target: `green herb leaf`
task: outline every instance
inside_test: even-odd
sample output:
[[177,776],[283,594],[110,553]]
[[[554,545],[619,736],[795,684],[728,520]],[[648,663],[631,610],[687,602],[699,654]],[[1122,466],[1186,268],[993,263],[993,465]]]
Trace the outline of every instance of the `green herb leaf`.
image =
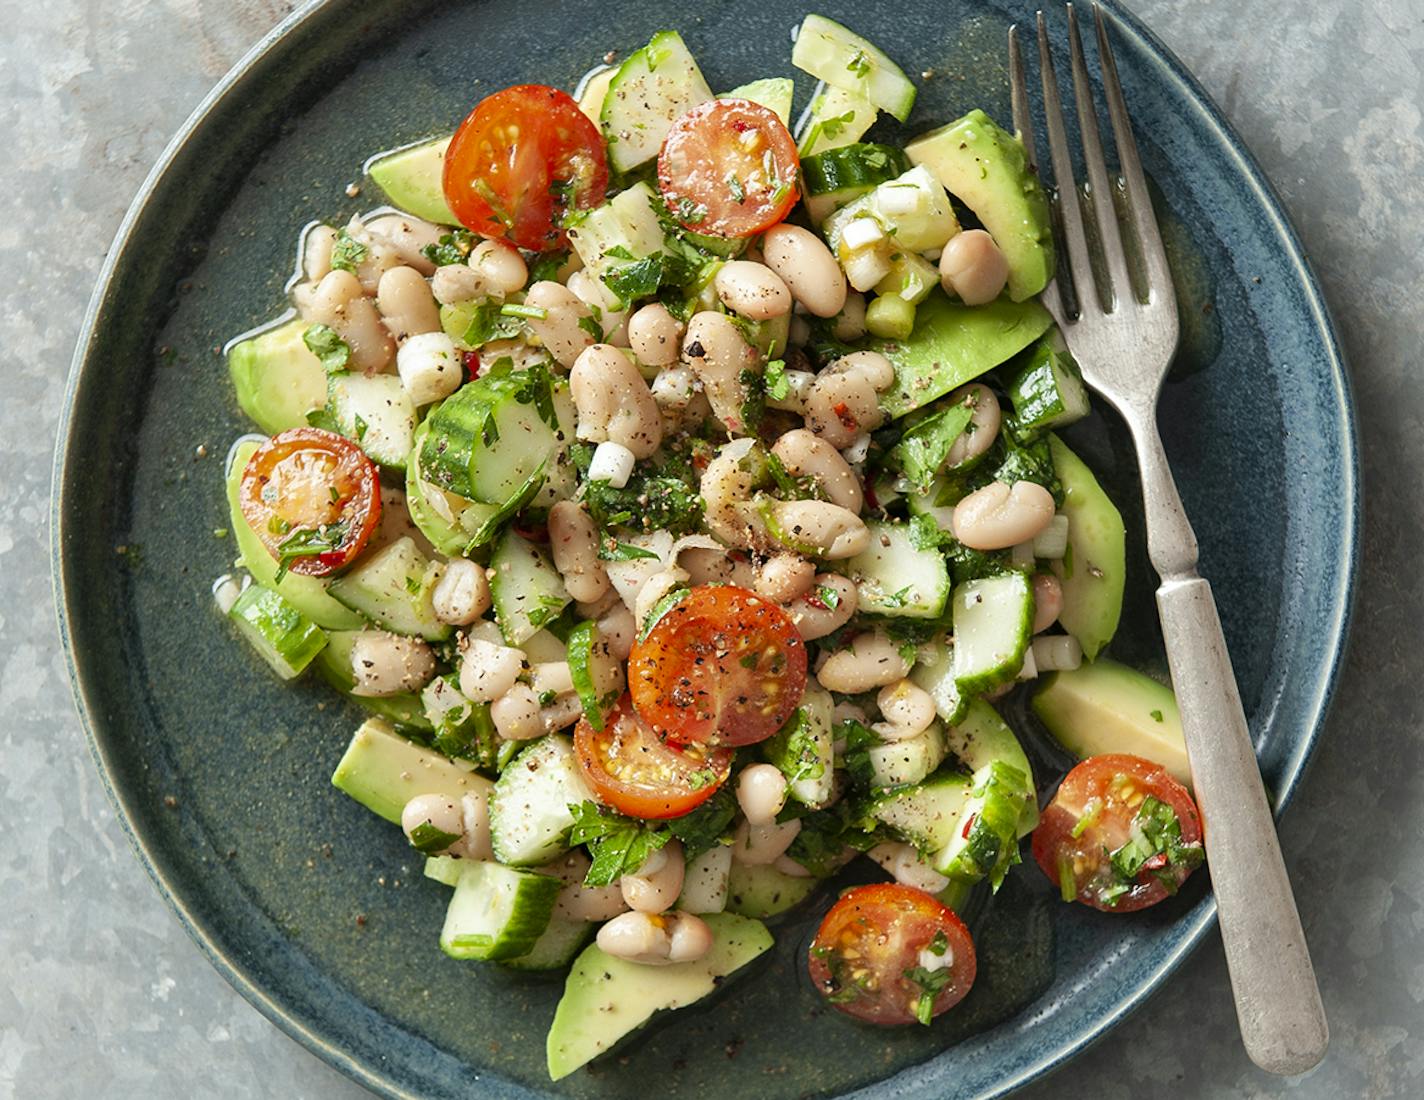
[[442,852],[459,839],[459,834],[446,833],[427,820],[416,826],[409,835],[410,843],[419,851],[428,855]]
[[420,250],[422,256],[438,267],[464,262],[480,238],[469,229],[457,228],[440,236],[437,244],[427,245]]
[[899,469],[918,493],[927,492],[931,483],[945,463],[953,446],[972,420],[972,410],[966,403],[957,403],[929,415],[906,427],[899,443],[891,450],[888,461],[892,468]]
[[350,348],[331,327],[323,324],[315,324],[308,327],[303,334],[303,342],[312,353],[317,356],[328,375],[344,370],[349,362]]
[[916,1004],[916,1018],[920,1024],[927,1026],[932,1022],[934,1003],[937,997],[952,981],[952,967],[930,970],[918,966],[904,970],[903,976],[920,988],[921,992]]
[[314,557],[337,550],[345,540],[348,526],[344,520],[314,528],[301,528],[286,537],[277,547],[278,570],[275,578],[278,583],[287,574],[293,561]]
[[330,267],[335,270],[342,270],[354,273],[368,255],[368,248],[354,238],[344,228],[338,231],[337,238],[333,246],[330,262]]
[[667,820],[663,823],[670,832],[682,842],[686,860],[690,861],[724,841],[737,810],[736,799],[731,790],[724,785],[708,799],[687,814]]
[[593,861],[584,881],[585,886],[598,887],[611,885],[625,874],[635,873],[652,853],[665,845],[673,834],[664,827],[656,827],[631,819],[590,801],[568,806],[575,822],[570,835],[570,843],[587,845]]
[[660,253],[652,256],[615,267],[604,274],[602,280],[625,306],[639,299],[657,293],[664,275],[663,258]]
[[790,395],[790,382],[786,375],[786,365],[783,359],[774,359],[767,362],[763,371],[763,380],[764,390],[767,398],[774,400],[783,400]]
[[863,50],[857,52],[845,68],[858,77],[862,78],[869,74],[872,67],[871,62]]
[[603,560],[614,561],[626,561],[644,559],[657,559],[658,555],[654,552],[632,544],[611,539],[601,540],[598,552],[598,557]]
[[601,325],[595,317],[591,316],[580,316],[577,323],[579,328],[588,334],[597,343],[603,342],[605,334]]

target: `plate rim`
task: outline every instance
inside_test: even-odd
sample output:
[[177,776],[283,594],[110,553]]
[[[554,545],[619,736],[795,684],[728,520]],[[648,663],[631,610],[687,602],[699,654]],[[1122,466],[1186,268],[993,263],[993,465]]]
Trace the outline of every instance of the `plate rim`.
[[[161,856],[136,826],[129,797],[115,787],[93,692],[72,641],[65,546],[68,527],[64,519],[76,489],[67,473],[80,467],[71,425],[86,382],[97,322],[113,287],[113,275],[131,245],[133,229],[179,155],[217,106],[240,90],[253,75],[253,70],[301,24],[346,0],[306,0],[263,35],[203,97],[168,142],[136,192],[116,230],[87,304],[68,371],[52,466],[50,520],[51,579],[61,645],[78,716],[101,783],[125,835],[153,885],[210,964],[252,1006],[281,1031],[336,1070],[376,1094],[394,1100],[414,1100],[414,1095],[325,1037],[253,980],[218,944],[215,931],[191,909],[161,866]],[[1117,34],[1131,36],[1228,153],[1281,244],[1322,344],[1343,448],[1340,476],[1350,505],[1339,514],[1341,530],[1328,636],[1331,658],[1307,700],[1308,734],[1284,762],[1281,789],[1274,811],[1278,821],[1297,793],[1304,773],[1317,749],[1348,652],[1358,578],[1363,500],[1356,409],[1346,359],[1324,292],[1280,196],[1239,134],[1201,84],[1174,52],[1120,0],[1099,0]],[[1056,1070],[1090,1048],[1146,1002],[1199,946],[1216,921],[1216,901],[1209,892],[1177,947],[1161,959],[1145,980],[1119,998],[1092,1026],[1041,1050],[1014,1074],[978,1094],[978,1100],[1004,1096]],[[930,1069],[943,1053],[844,1095],[845,1100],[867,1100],[891,1083]]]

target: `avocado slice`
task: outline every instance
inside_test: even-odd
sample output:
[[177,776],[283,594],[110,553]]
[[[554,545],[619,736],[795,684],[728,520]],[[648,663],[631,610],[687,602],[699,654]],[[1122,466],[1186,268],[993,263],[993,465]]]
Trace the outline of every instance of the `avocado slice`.
[[1192,781],[1178,707],[1172,690],[1140,672],[1104,657],[1073,670],[1053,672],[1044,678],[1032,701],[1032,708],[1058,743],[1079,758],[1108,753],[1129,753],[1158,763],[1186,786]]
[[1048,437],[1055,470],[1065,495],[1061,510],[1069,520],[1068,549],[1057,569],[1062,584],[1063,606],[1058,622],[1079,641],[1086,659],[1092,661],[1115,634],[1120,618],[1126,574],[1125,553],[1125,529],[1121,515],[1090,469],[1055,433]]
[[937,289],[917,307],[914,330],[904,340],[872,340],[868,346],[886,356],[896,369],[895,385],[881,396],[881,406],[893,419],[925,405],[1008,360],[1034,342],[1053,322],[1047,310],[1035,301],[1017,303],[1001,299],[975,308],[953,301]]
[[912,163],[928,167],[948,191],[970,207],[1008,260],[1008,295],[1018,303],[1040,292],[1054,275],[1055,261],[1048,199],[1019,139],[996,125],[982,110],[975,109],[956,121],[935,130],[910,143],[905,150]]
[[389,723],[379,718],[369,718],[357,729],[332,776],[333,785],[387,821],[399,824],[404,807],[411,798],[421,794],[440,794],[459,801],[465,793],[489,793],[494,784],[466,763],[449,758],[401,737]]
[[450,209],[443,192],[444,155],[451,140],[450,135],[380,156],[368,165],[367,174],[385,193],[393,206],[414,216],[439,225],[459,225],[458,220]]
[[547,1037],[548,1072],[553,1080],[561,1079],[618,1043],[625,1036],[645,1024],[656,1012],[684,1007],[713,992],[725,978],[768,950],[774,941],[760,921],[728,914],[708,914],[703,918],[713,932],[714,942],[708,954],[698,961],[654,967],[609,956],[594,944],[585,949],[573,964]]
[[726,912],[749,918],[764,919],[785,913],[805,901],[820,883],[814,878],[788,875],[770,865],[752,865],[733,862],[729,878]]
[[228,350],[229,370],[241,408],[266,434],[275,434],[289,428],[307,426],[307,412],[324,407],[327,400],[327,377],[321,362],[304,343],[303,336],[308,326],[298,318],[242,340]]
[[243,472],[258,444],[254,442],[243,442],[232,452],[226,485],[229,508],[229,522],[241,563],[256,582],[275,591],[319,626],[329,630],[358,630],[367,624],[362,617],[330,596],[322,579],[289,572],[278,582],[276,578],[278,564],[244,516],[240,506],[240,487]]
[[741,85],[717,97],[722,99],[737,98],[745,99],[765,107],[778,116],[784,125],[789,127],[794,90],[793,79],[784,78],[764,78]]

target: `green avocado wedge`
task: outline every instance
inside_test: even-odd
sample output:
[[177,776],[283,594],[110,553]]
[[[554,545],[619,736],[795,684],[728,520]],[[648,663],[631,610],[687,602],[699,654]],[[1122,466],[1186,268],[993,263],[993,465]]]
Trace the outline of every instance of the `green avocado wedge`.
[[444,154],[451,140],[450,135],[384,155],[371,162],[367,170],[369,177],[385,194],[393,206],[411,215],[439,225],[459,225],[446,200],[443,191],[443,174]]
[[1040,337],[1053,324],[1051,314],[1035,300],[1017,303],[1003,299],[973,307],[952,301],[937,288],[917,309],[914,330],[903,340],[872,340],[868,346],[886,356],[895,367],[896,379],[891,389],[882,395],[881,406],[892,418],[902,416],[929,403],[1013,357]]
[[703,918],[713,932],[714,942],[708,954],[698,961],[661,966],[648,966],[609,956],[594,944],[586,948],[573,964],[547,1037],[547,1061],[550,1078],[560,1080],[614,1046],[624,1037],[645,1024],[656,1012],[684,1007],[713,992],[729,976],[771,948],[773,939],[761,921],[728,914],[708,914]]
[[308,325],[300,319],[294,319],[241,340],[230,347],[227,358],[235,393],[242,409],[265,433],[274,434],[290,428],[305,426],[307,413],[326,406],[328,392],[327,374],[320,360],[305,344],[303,337]]
[[1058,620],[1066,631],[1078,639],[1085,657],[1091,662],[1115,635],[1121,614],[1126,575],[1124,524],[1120,513],[1089,468],[1055,433],[1048,437],[1056,474],[1063,488],[1064,500],[1061,511],[1069,520],[1068,551],[1059,565],[1064,604]]

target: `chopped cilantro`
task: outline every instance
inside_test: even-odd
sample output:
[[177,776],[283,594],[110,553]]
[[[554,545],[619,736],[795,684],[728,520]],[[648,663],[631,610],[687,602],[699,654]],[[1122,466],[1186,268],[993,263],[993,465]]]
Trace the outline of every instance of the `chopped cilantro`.
[[417,825],[409,834],[410,843],[420,852],[429,855],[445,851],[452,844],[459,839],[459,835],[444,832],[428,820]]
[[320,361],[327,374],[335,373],[345,369],[350,359],[350,348],[331,327],[323,324],[315,324],[308,327],[303,334],[303,341],[306,346]]
[[628,543],[609,538],[601,541],[597,556],[602,560],[615,561],[627,561],[641,559],[658,559],[658,555],[653,551]]
[[856,53],[846,67],[848,71],[861,78],[867,76],[871,70],[871,62],[863,50]]
[[740,205],[746,202],[746,191],[744,186],[738,176],[734,173],[728,175],[727,180],[727,184],[728,190],[735,202]]
[[790,382],[786,375],[786,365],[783,359],[774,359],[767,362],[763,371],[763,384],[766,397],[772,400],[784,400],[790,394]]
[[423,246],[420,254],[437,267],[464,262],[480,238],[468,229],[457,228],[440,236],[436,244]]
[[277,547],[278,568],[275,580],[279,583],[287,573],[293,561],[315,557],[337,550],[345,540],[348,527],[343,520],[313,528],[301,528],[287,536]]
[[570,836],[571,844],[586,844],[593,861],[585,877],[584,884],[593,888],[614,884],[624,873],[636,873],[652,852],[662,848],[673,835],[666,827],[652,826],[624,816],[589,800],[568,807],[575,820]]
[[940,993],[950,984],[953,975],[952,968],[948,967],[932,970],[917,966],[903,971],[903,977],[919,987],[921,991],[916,1003],[916,1018],[920,1024],[927,1026],[932,1022],[934,1003]]
[[354,273],[359,265],[367,258],[368,250],[366,246],[354,238],[344,228],[338,231],[337,238],[333,246],[329,266],[334,270],[341,270]]

